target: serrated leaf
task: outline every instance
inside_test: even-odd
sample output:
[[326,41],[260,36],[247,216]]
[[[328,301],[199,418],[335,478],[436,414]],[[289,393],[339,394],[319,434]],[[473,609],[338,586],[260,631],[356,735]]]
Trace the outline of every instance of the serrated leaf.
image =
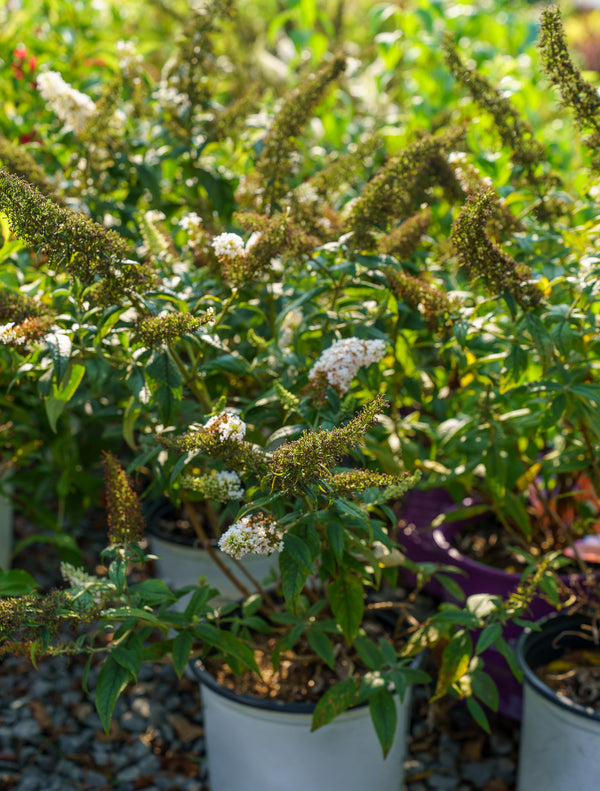
[[327,590],[328,599],[333,613],[347,642],[352,644],[362,621],[364,609],[364,593],[362,584],[358,578],[350,572],[328,584]]
[[311,732],[329,723],[337,716],[349,708],[357,702],[358,696],[358,683],[356,679],[350,678],[339,682],[327,690],[318,702],[313,713],[311,728]]
[[106,734],[110,729],[110,723],[117,700],[133,676],[128,669],[119,663],[110,655],[104,662],[99,673],[95,693],[96,708]]
[[370,714],[377,736],[382,748],[384,757],[388,754],[393,742],[397,726],[397,708],[392,694],[385,688],[369,697],[368,701]]

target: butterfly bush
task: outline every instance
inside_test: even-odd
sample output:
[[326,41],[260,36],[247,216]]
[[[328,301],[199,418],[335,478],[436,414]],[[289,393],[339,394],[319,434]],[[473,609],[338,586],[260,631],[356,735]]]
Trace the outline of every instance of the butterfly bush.
[[248,554],[257,554],[268,555],[283,548],[280,531],[275,521],[268,515],[260,513],[246,516],[231,525],[219,540],[219,548],[227,554],[235,558],[239,559]]
[[350,388],[358,370],[382,359],[386,352],[386,343],[381,340],[365,340],[355,337],[338,341],[324,351],[309,373],[309,380],[315,384],[322,378],[341,395],[347,392]]
[[41,95],[58,117],[65,125],[65,131],[73,131],[78,135],[84,131],[87,125],[96,112],[96,104],[88,95],[79,91],[66,82],[58,71],[41,71],[37,77],[37,86]]

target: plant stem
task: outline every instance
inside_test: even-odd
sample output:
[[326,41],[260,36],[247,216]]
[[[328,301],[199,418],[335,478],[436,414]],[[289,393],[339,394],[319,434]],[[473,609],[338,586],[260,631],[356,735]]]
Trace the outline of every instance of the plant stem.
[[211,544],[210,540],[199,521],[192,504],[183,496],[181,499],[186,510],[191,523],[202,544],[211,559],[223,573],[242,594],[244,597],[248,597],[252,594],[247,587],[237,579],[237,578],[231,571],[220,557]]

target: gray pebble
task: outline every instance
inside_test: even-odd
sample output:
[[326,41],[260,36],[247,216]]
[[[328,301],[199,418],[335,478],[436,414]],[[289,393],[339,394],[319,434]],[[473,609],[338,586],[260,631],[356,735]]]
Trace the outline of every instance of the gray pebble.
[[463,764],[461,768],[461,778],[470,781],[478,788],[482,787],[491,780],[494,772],[493,765],[487,762],[471,762]]
[[142,717],[130,711],[124,713],[120,719],[120,724],[123,729],[131,733],[141,733],[145,731],[147,726],[146,720]]
[[516,770],[516,766],[514,761],[506,757],[495,758],[493,762],[493,776],[503,781],[506,785],[510,785],[514,782]]
[[107,777],[101,773],[91,770],[87,770],[84,775],[84,779],[85,783],[89,786],[102,786],[107,784]]
[[511,754],[514,748],[513,741],[502,734],[498,733],[492,733],[490,737],[490,748],[495,755],[505,756]]
[[41,732],[40,726],[36,720],[32,718],[23,719],[14,726],[13,733],[16,738],[25,740],[26,741],[30,741],[36,738]]
[[427,778],[427,784],[432,789],[441,789],[456,789],[459,779],[451,776],[438,774],[433,774]]

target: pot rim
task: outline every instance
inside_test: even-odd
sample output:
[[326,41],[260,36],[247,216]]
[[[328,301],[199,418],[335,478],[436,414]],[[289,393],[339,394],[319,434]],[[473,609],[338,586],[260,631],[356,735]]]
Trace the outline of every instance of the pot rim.
[[591,707],[587,707],[557,693],[541,681],[534,672],[528,660],[528,653],[537,646],[542,646],[544,642],[550,642],[551,637],[556,637],[555,633],[563,629],[557,625],[564,620],[566,629],[568,623],[572,630],[574,624],[589,623],[589,619],[581,615],[571,615],[561,612],[549,614],[535,623],[540,629],[526,627],[517,642],[515,649],[518,664],[524,675],[524,681],[538,694],[548,701],[562,709],[588,720],[600,722],[600,711]]

